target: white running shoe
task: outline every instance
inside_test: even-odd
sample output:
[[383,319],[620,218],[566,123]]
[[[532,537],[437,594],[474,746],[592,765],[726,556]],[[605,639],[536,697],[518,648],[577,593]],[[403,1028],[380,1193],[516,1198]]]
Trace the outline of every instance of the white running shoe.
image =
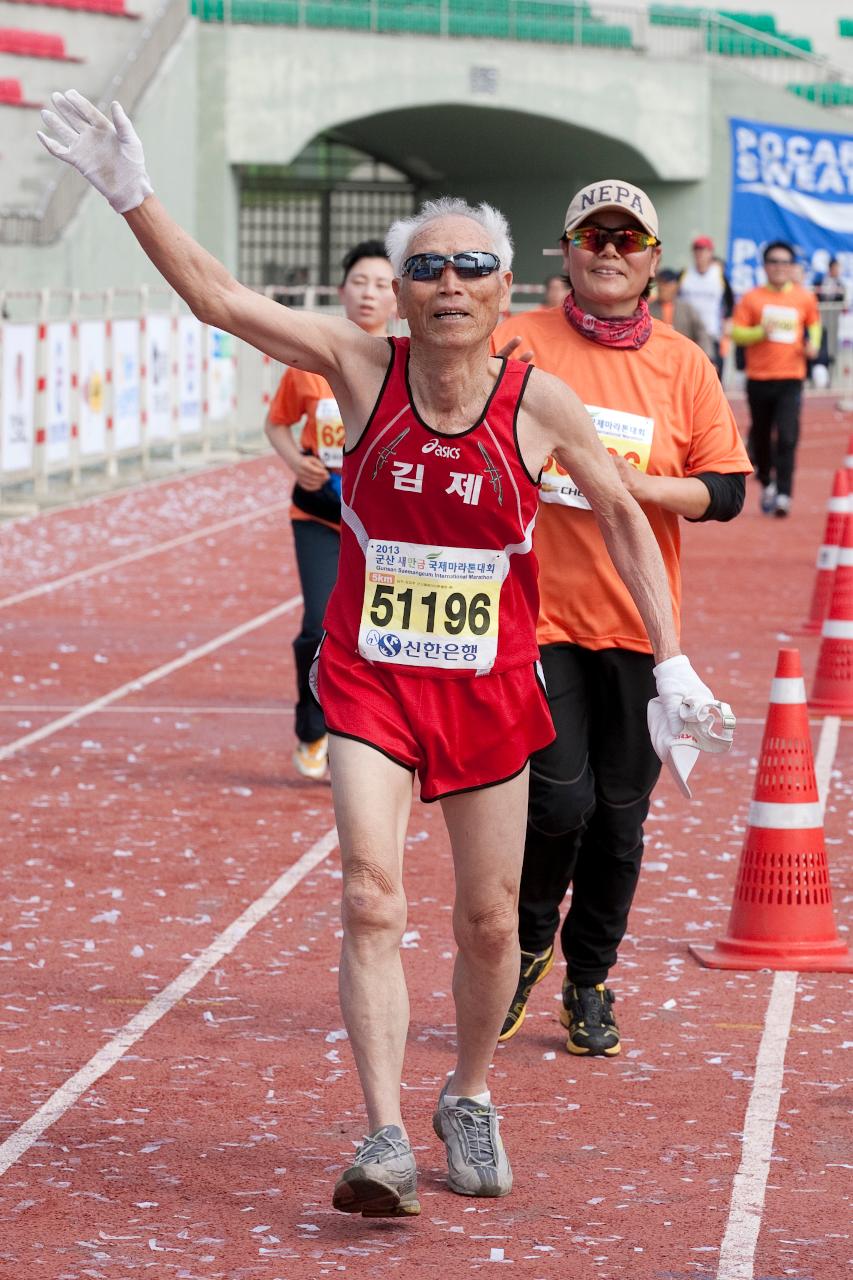
[[481,1197],[499,1197],[507,1195],[512,1190],[513,1180],[510,1164],[500,1136],[497,1111],[493,1103],[485,1106],[470,1098],[460,1097],[456,1105],[448,1106],[443,1101],[447,1088],[446,1084],[442,1090],[433,1118],[433,1127],[436,1134],[445,1144],[448,1164],[448,1186],[457,1194]]
[[315,780],[322,780],[326,776],[328,760],[328,737],[325,735],[319,739],[311,743],[299,742],[293,756],[293,763],[301,776]]

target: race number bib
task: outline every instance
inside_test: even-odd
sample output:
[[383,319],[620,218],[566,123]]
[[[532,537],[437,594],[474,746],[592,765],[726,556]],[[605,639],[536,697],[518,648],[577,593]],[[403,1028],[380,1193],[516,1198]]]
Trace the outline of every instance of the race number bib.
[[343,452],[345,441],[345,432],[337,402],[331,398],[317,400],[315,415],[318,457],[328,470],[341,470],[343,466]]
[[[609,453],[619,455],[643,471],[647,470],[654,432],[654,419],[624,412],[587,405],[600,439]],[[542,502],[559,504],[589,510],[591,506],[571,478],[553,457],[549,457],[541,479],[540,498]]]
[[761,324],[765,331],[766,339],[772,342],[786,344],[795,344],[799,338],[800,326],[800,315],[796,309],[772,304],[768,304],[763,307],[761,317]]
[[476,672],[490,670],[497,656],[500,591],[510,566],[506,552],[456,548],[437,548],[427,545],[369,540],[366,552],[365,588],[359,635],[359,653],[369,661]]

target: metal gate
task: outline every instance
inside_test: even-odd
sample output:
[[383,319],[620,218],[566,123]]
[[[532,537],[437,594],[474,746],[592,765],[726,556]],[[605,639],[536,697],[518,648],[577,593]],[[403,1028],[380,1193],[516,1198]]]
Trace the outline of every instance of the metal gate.
[[282,301],[287,301],[288,287],[339,284],[341,259],[351,246],[366,238],[383,238],[389,225],[395,218],[409,216],[414,210],[418,192],[407,176],[351,147],[328,138],[318,138],[288,167],[243,166],[240,170],[240,279],[251,287],[265,289],[274,286]]

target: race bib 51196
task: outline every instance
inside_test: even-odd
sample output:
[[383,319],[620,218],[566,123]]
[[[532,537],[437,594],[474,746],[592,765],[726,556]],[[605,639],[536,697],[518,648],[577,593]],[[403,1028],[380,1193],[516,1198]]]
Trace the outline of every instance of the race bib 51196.
[[500,591],[509,568],[507,553],[466,548],[445,548],[402,542],[386,542],[370,539],[366,552],[365,587],[359,634],[359,653],[369,661],[476,672],[489,670],[494,664],[498,648]]

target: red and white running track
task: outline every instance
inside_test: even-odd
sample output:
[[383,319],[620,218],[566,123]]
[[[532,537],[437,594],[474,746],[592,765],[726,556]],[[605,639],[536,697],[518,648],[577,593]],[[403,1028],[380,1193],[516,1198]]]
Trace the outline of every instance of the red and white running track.
[[[625,1049],[615,1061],[570,1058],[557,1021],[558,971],[536,989],[522,1033],[496,1052],[492,1083],[517,1181],[509,1199],[471,1202],[448,1193],[429,1115],[453,1056],[451,865],[439,808],[415,805],[408,841],[409,922],[403,946],[413,1005],[405,1084],[407,1120],[421,1170],[421,1218],[368,1222],[331,1211],[330,1188],[364,1129],[359,1090],[336,999],[339,873],[328,785],[302,782],[292,772],[292,641],[300,606],[281,471],[267,457],[142,487],[2,528],[0,769],[4,806],[0,925],[0,1276],[73,1280],[149,1275],[158,1280],[305,1280],[330,1275],[455,1275],[507,1266],[531,1280],[839,1280],[850,1262],[844,1059],[852,1046],[849,980],[835,975],[739,974],[700,970],[686,944],[724,934],[776,654],[806,613],[833,471],[844,454],[848,424],[830,408],[810,408],[801,449],[794,514],[787,522],[760,517],[752,484],[743,516],[731,526],[685,526],[685,651],[740,717],[735,751],[700,763],[692,804],[662,780],[653,802],[642,883],[613,983]],[[837,922],[844,923],[850,895],[851,728],[815,720]],[[809,683],[819,640],[799,642]]]

